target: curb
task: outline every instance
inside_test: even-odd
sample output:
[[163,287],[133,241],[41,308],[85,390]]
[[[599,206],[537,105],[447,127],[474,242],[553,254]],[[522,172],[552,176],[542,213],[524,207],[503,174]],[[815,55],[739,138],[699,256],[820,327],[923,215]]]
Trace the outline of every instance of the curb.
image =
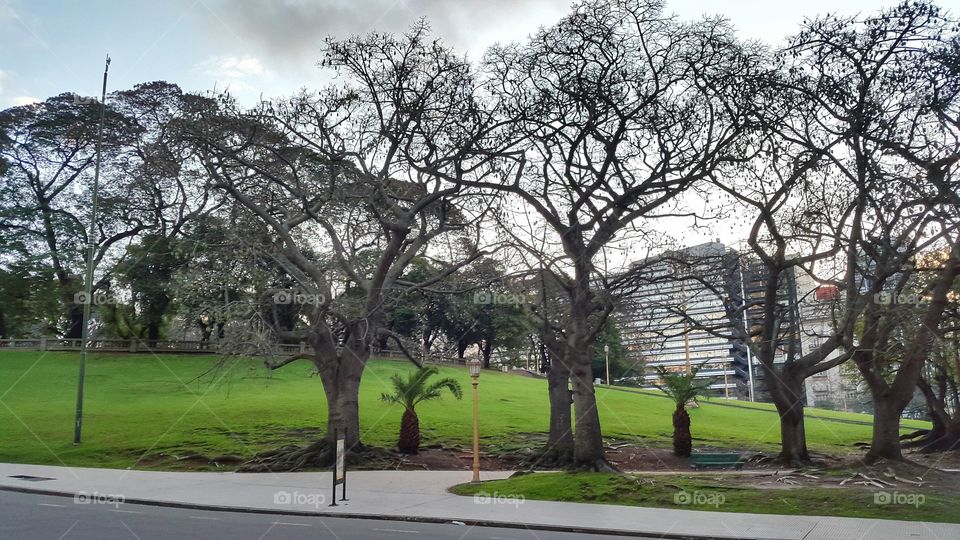
[[[388,515],[339,512],[284,510],[275,510],[246,507],[236,507],[140,499],[125,499],[124,504],[223,512],[311,517],[322,517],[444,524],[450,524],[455,521],[471,526],[534,530],[600,535],[656,538],[666,540],[730,540],[729,537],[697,536],[615,529],[602,529],[587,527],[566,527],[536,524],[527,524],[489,520],[441,518],[395,515]],[[73,492],[13,486],[0,486],[0,491],[71,498],[75,496]],[[741,537],[740,540],[766,540],[764,539],[750,539]]]

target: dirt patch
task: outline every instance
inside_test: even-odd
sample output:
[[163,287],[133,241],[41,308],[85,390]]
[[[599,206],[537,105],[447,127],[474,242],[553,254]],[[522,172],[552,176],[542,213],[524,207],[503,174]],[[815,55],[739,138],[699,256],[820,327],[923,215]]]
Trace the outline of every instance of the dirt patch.
[[[451,448],[440,446],[435,446],[426,448],[422,448],[418,454],[408,455],[397,454],[392,468],[399,470],[471,470],[473,463],[472,449]],[[515,470],[520,467],[521,457],[515,454],[497,455],[481,452],[480,457],[480,470]]]

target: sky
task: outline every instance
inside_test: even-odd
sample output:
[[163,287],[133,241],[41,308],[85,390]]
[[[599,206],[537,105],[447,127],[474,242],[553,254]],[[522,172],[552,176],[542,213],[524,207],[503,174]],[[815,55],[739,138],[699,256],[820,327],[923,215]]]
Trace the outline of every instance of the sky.
[[[478,59],[489,44],[521,40],[541,26],[551,24],[568,11],[569,0],[18,0],[0,0],[0,108],[24,104],[69,91],[86,96],[99,95],[104,59],[108,53],[112,59],[108,90],[127,89],[138,83],[164,79],[191,91],[229,88],[243,103],[287,95],[302,89],[321,87],[328,78],[317,66],[325,36],[339,37],[372,31],[401,32],[420,17],[427,17],[438,37],[469,58]],[[833,11],[842,14],[869,13],[894,2],[858,0],[806,0],[802,2],[734,0],[667,0],[667,10],[687,20],[717,14],[728,17],[742,37],[776,44],[795,31],[805,18]],[[940,0],[940,5],[960,13],[960,0]]]

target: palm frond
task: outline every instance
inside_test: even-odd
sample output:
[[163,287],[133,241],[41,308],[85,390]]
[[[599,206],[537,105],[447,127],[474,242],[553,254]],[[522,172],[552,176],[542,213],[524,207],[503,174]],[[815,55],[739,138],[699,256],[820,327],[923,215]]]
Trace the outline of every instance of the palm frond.
[[424,390],[417,402],[426,401],[439,398],[442,394],[442,390],[447,389],[457,400],[462,399],[463,393],[459,382],[451,378],[444,378],[432,384]]
[[428,380],[439,372],[435,366],[428,366],[407,373],[405,378],[398,374],[391,375],[391,383],[393,387],[393,393],[383,393],[380,399],[385,402],[399,404],[408,410],[413,410],[417,403],[430,400],[437,399],[442,396],[442,390],[447,389],[458,399],[462,399],[462,391],[458,382],[451,378],[445,378],[427,386]]
[[684,372],[672,372],[668,370],[663,366],[656,366],[659,382],[655,382],[654,386],[661,390],[679,406],[685,404],[703,393],[710,384],[710,380],[696,380],[696,375],[703,368],[704,362],[699,365],[691,367],[690,373]]

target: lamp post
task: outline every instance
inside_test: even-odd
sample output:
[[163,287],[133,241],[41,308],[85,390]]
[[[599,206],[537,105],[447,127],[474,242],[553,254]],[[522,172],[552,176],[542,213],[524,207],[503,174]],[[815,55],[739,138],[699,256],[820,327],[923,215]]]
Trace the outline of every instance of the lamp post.
[[609,344],[605,344],[604,347],[605,356],[606,378],[606,384],[609,385],[611,384],[610,372],[609,361]]
[[475,358],[474,360],[468,360],[467,364],[472,381],[473,393],[473,454],[472,483],[480,483],[479,441],[478,408],[478,380],[480,373],[481,362]]
[[102,88],[97,136],[95,164],[87,239],[87,254],[84,283],[85,300],[83,305],[78,382],[76,398],[75,426],[73,444],[78,446],[81,442],[84,396],[85,368],[88,353],[89,343],[89,327],[91,314],[93,279],[94,275],[96,242],[97,229],[96,224],[98,204],[98,195],[104,120],[105,116],[105,105],[108,71],[111,60],[107,55],[102,82]]

